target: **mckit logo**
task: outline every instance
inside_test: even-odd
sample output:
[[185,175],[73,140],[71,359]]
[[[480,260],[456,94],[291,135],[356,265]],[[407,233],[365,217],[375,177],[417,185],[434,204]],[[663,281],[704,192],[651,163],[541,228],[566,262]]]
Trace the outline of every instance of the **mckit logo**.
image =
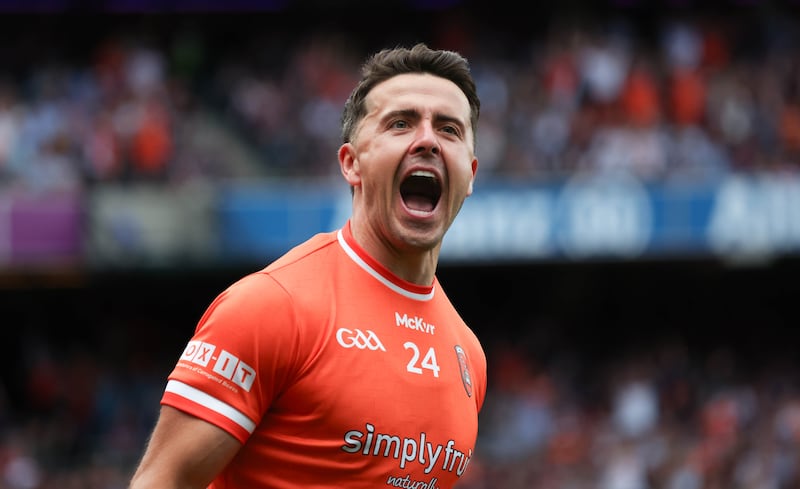
[[399,312],[395,312],[395,323],[398,327],[402,326],[408,329],[419,331],[433,335],[435,331],[436,326],[425,321],[423,317],[415,316],[410,316],[406,314],[400,314]]

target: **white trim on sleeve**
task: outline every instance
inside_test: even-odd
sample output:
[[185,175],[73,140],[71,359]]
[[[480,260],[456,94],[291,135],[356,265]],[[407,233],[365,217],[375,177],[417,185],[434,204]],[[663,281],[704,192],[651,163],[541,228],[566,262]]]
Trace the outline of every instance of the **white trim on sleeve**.
[[240,411],[228,404],[223,402],[218,399],[187,384],[176,380],[169,380],[164,391],[178,395],[215,412],[232,421],[247,431],[252,434],[256,426],[256,424]]

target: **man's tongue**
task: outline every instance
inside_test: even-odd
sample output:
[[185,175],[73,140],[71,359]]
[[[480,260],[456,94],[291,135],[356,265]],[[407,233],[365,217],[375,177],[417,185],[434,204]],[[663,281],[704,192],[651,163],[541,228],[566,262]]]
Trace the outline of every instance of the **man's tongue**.
[[410,194],[404,196],[404,201],[406,205],[409,209],[427,212],[433,211],[434,205],[430,198],[422,195],[416,194]]

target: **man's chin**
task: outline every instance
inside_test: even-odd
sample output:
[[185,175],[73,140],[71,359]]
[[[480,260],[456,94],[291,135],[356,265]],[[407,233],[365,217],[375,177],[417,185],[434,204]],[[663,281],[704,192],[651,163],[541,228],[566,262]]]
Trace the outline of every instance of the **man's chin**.
[[404,225],[398,236],[408,250],[421,251],[429,251],[437,248],[441,243],[444,234],[439,225]]

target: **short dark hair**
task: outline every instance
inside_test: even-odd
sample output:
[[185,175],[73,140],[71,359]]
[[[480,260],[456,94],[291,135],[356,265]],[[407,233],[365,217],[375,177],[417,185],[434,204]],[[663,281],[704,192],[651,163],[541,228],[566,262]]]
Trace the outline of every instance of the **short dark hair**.
[[473,133],[473,145],[475,145],[477,125],[480,111],[480,102],[467,59],[460,54],[453,51],[432,49],[423,43],[419,43],[410,48],[397,47],[384,49],[371,55],[362,66],[362,77],[345,103],[341,121],[343,143],[350,142],[360,120],[366,115],[365,100],[369,92],[378,84],[397,75],[411,73],[427,73],[447,79],[456,84],[466,96],[470,106],[470,122]]

